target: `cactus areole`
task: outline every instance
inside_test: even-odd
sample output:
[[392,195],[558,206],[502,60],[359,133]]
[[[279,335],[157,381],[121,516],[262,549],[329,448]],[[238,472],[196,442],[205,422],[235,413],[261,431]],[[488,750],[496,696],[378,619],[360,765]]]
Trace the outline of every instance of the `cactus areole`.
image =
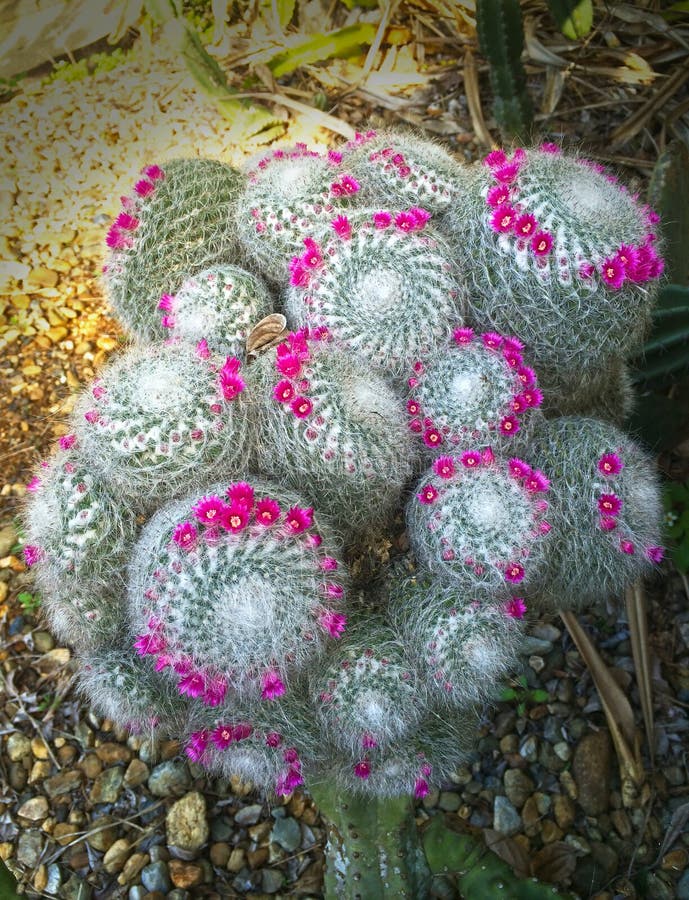
[[466,896],[542,897],[546,887],[517,879],[475,843],[446,829],[438,814],[417,830],[412,804],[448,780],[469,757],[482,710],[516,668],[528,615],[607,602],[662,561],[659,488],[651,459],[615,421],[629,400],[625,365],[644,331],[663,266],[653,213],[599,166],[550,146],[492,153],[471,167],[417,134],[367,132],[326,153],[298,145],[255,158],[241,174],[219,161],[196,159],[149,162],[108,232],[104,280],[110,301],[133,338],[78,395],[65,434],[27,486],[24,559],[35,569],[50,627],[73,648],[80,691],[101,714],[134,731],[179,740],[188,760],[217,776],[237,775],[281,799],[304,787],[311,791],[328,825],[326,896],[331,899],[427,898],[433,877],[453,872]]

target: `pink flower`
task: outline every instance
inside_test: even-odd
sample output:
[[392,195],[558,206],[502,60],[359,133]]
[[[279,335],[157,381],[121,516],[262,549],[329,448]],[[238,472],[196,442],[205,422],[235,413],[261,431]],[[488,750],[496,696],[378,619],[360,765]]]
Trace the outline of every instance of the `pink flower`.
[[518,479],[525,479],[532,475],[532,470],[530,466],[522,460],[517,458],[511,458],[508,463],[509,472],[512,477]]
[[245,389],[246,384],[238,373],[241,365],[240,361],[235,357],[228,357],[220,371],[220,384],[223,396],[227,400],[233,400]]
[[460,461],[465,468],[476,468],[480,466],[482,461],[480,453],[475,451],[467,451],[461,455]]
[[338,599],[342,598],[344,594],[344,589],[341,584],[333,583],[329,583],[325,588],[325,592],[327,596]]
[[140,179],[134,186],[134,190],[138,196],[145,198],[154,192],[155,186],[152,182],[146,179]]
[[504,352],[518,353],[524,349],[525,345],[520,339],[515,336],[504,336],[502,346]]
[[297,354],[290,352],[278,352],[276,356],[275,366],[278,372],[289,378],[293,378],[297,376],[301,369],[301,362]]
[[281,403],[287,403],[294,398],[295,392],[293,385],[289,380],[283,379],[276,385],[273,391],[273,398]]
[[198,762],[202,757],[208,744],[210,737],[209,729],[190,733],[188,744],[185,749],[186,754],[191,761]]
[[474,333],[473,329],[466,327],[468,328],[459,328],[454,330],[453,335],[453,339],[458,346],[471,343],[474,337]]
[[434,461],[433,466],[434,471],[440,478],[449,479],[453,477],[455,473],[454,459],[449,456],[442,456]]
[[326,556],[321,560],[320,564],[320,568],[324,571],[334,571],[338,569],[338,563],[336,559],[330,556]]
[[43,556],[43,552],[41,548],[35,545],[30,545],[28,544],[24,546],[23,551],[24,560],[27,566],[30,567],[36,564]]
[[378,742],[376,740],[374,736],[367,732],[362,737],[362,741],[361,741],[363,749],[373,749],[378,746]]
[[607,259],[602,263],[600,272],[603,280],[609,287],[616,289],[620,288],[625,281],[626,275],[624,264],[617,256]]
[[263,700],[274,700],[285,694],[286,689],[285,686],[278,673],[274,670],[270,670],[263,676],[261,696]]
[[660,564],[665,556],[665,551],[663,547],[659,546],[654,546],[646,548],[646,556],[652,563],[656,564]]
[[413,415],[417,415],[420,410],[420,405],[417,401],[412,398],[407,401],[406,407],[409,414]]
[[60,437],[59,441],[59,445],[61,449],[66,450],[73,448],[76,443],[77,439],[75,434],[68,434]]
[[163,169],[159,166],[155,164],[144,166],[144,168],[141,171],[143,175],[150,179],[154,181],[163,179],[165,176]]
[[360,190],[360,185],[356,179],[349,175],[344,175],[340,180],[340,185],[346,194],[354,194]]
[[527,608],[523,598],[515,597],[506,603],[504,608],[507,616],[511,618],[519,619],[523,618]]
[[619,545],[622,552],[628,555],[633,555],[635,552],[635,546],[631,541],[627,540],[621,540]]
[[419,502],[425,505],[429,505],[434,503],[438,496],[438,491],[433,485],[429,483],[417,495]]
[[243,505],[249,510],[253,507],[254,499],[254,490],[252,486],[246,482],[235,482],[229,486],[226,492],[226,496],[233,502]]
[[427,447],[432,447],[440,446],[443,442],[443,438],[441,433],[438,429],[430,427],[432,428],[427,428],[423,435],[423,440]]
[[591,278],[595,270],[595,269],[592,263],[588,261],[585,261],[580,264],[578,271],[578,274],[581,279],[587,280]]
[[214,678],[207,683],[203,698],[203,703],[210,707],[217,707],[224,701],[227,691],[227,685],[222,678]]
[[421,799],[425,797],[429,794],[429,787],[428,783],[425,778],[420,777],[415,780],[414,795],[416,799]]
[[136,637],[133,647],[139,656],[150,655],[157,655],[166,649],[166,643],[163,637],[155,632],[151,632]]
[[115,224],[111,225],[106,234],[105,242],[108,247],[112,249],[123,249],[130,246],[131,240],[128,236],[121,231]]
[[492,170],[493,177],[500,182],[508,184],[516,180],[519,174],[520,166],[518,162],[511,162]]
[[617,520],[610,516],[602,516],[599,521],[599,527],[604,531],[610,531],[614,530],[617,526]]
[[616,494],[612,493],[605,493],[600,495],[598,502],[598,510],[602,515],[614,517],[619,513],[622,507],[622,502]]
[[496,333],[488,332],[481,336],[483,344],[487,349],[496,350],[502,346],[503,342],[503,337]]
[[371,771],[371,766],[369,761],[365,759],[357,763],[354,767],[354,773],[359,779],[365,780],[369,778]]
[[167,312],[173,312],[174,298],[171,294],[162,294],[157,306],[158,309]]
[[551,250],[554,242],[551,234],[544,231],[538,231],[533,237],[530,245],[532,250],[536,256],[541,257],[546,256]]
[[333,163],[337,164],[341,163],[342,159],[342,153],[334,150],[329,150],[327,156],[328,160]]
[[116,218],[114,224],[116,227],[127,231],[134,231],[139,225],[139,219],[132,215],[126,212],[121,212]]
[[303,508],[295,506],[289,509],[286,515],[285,523],[289,531],[293,534],[298,534],[304,532],[313,525],[313,508]]
[[513,583],[520,583],[524,578],[525,573],[523,567],[520,563],[514,562],[506,565],[504,576],[506,581]]
[[290,264],[290,284],[299,287],[307,287],[311,277],[309,269],[304,265],[300,257],[294,257]]
[[518,432],[520,428],[518,421],[515,416],[510,415],[510,416],[503,417],[499,424],[499,430],[504,435],[510,435]]
[[517,375],[524,386],[529,387],[535,384],[536,379],[536,375],[533,369],[522,365],[517,371]]
[[512,231],[517,214],[514,208],[508,204],[503,204],[495,208],[490,218],[490,224],[494,231],[501,233],[507,233]]
[[492,449],[489,445],[481,451],[481,455],[482,461],[484,465],[491,465],[495,460],[495,456]]
[[483,159],[482,164],[492,169],[503,165],[507,162],[507,156],[503,150],[493,150]]
[[534,216],[530,214],[523,214],[516,219],[514,229],[517,235],[523,238],[530,238],[537,228],[537,222]]
[[550,142],[543,142],[539,148],[542,152],[550,154],[556,155],[561,153],[561,148],[557,144]]
[[278,520],[281,513],[280,507],[276,500],[268,498],[263,498],[256,503],[255,514],[256,522],[261,525],[269,526]]
[[196,345],[195,350],[196,356],[201,359],[208,359],[211,355],[209,346],[205,338],[199,341]]
[[331,226],[337,235],[341,238],[347,240],[351,239],[352,235],[352,228],[349,220],[346,215],[341,215],[332,221]]
[[182,549],[188,552],[192,550],[196,545],[198,534],[196,529],[191,522],[186,521],[178,524],[175,528],[171,539]]
[[306,252],[300,257],[300,261],[309,269],[316,269],[323,265],[323,259],[320,248],[316,242],[311,238],[305,238],[304,243],[306,247]]
[[390,226],[392,222],[392,217],[390,213],[385,211],[374,212],[373,219],[374,226],[378,229],[384,229]]
[[403,232],[410,232],[416,230],[416,220],[408,211],[403,211],[398,213],[394,221],[397,229]]
[[270,747],[274,749],[280,746],[282,742],[282,735],[277,732],[273,731],[266,734],[265,740],[265,744]]
[[621,245],[615,257],[622,263],[626,277],[631,277],[635,274],[638,262],[638,250],[636,247],[629,245]]
[[518,414],[522,412],[528,408],[526,401],[522,395],[518,395],[513,398],[512,404],[512,408],[514,412]]
[[310,399],[302,396],[297,396],[292,401],[290,405],[292,411],[297,418],[302,419],[307,418],[313,410],[313,404]]
[[226,503],[219,497],[215,495],[205,496],[201,499],[192,507],[192,511],[196,517],[202,524],[210,526],[216,525],[221,521],[224,514],[228,507]]
[[492,187],[489,190],[486,197],[486,201],[488,205],[494,208],[507,204],[510,198],[510,190],[508,186],[504,184],[500,184]]
[[621,458],[616,454],[611,452],[602,455],[598,462],[598,470],[604,475],[609,476],[617,474],[622,470],[624,464]]
[[235,741],[241,741],[250,737],[253,732],[251,724],[244,722],[240,722],[233,726],[233,733]]
[[206,687],[206,681],[204,676],[199,672],[192,671],[180,679],[177,686],[180,695],[186,695],[193,698],[201,697],[205,693]]
[[165,315],[161,317],[161,323],[162,327],[166,328],[170,328],[170,329],[175,327],[176,322],[174,317],[169,315]]
[[217,748],[221,750],[225,749],[235,740],[233,726],[227,725],[219,724],[211,734],[211,739]]
[[25,489],[29,492],[35,492],[39,490],[42,484],[41,479],[37,476],[33,476],[31,480],[27,484]]
[[245,529],[249,521],[249,510],[245,504],[234,501],[225,510],[222,517],[221,524],[224,529],[234,534],[238,533]]
[[534,470],[525,480],[524,484],[527,491],[531,493],[536,493],[547,492],[550,487],[549,479],[539,470]]
[[319,617],[318,621],[320,625],[332,638],[336,639],[340,638],[345,629],[346,623],[346,616],[326,609]]
[[535,408],[540,406],[543,401],[543,395],[539,388],[533,387],[528,390],[523,392],[521,395],[528,407]]
[[424,209],[419,207],[413,207],[408,210],[408,212],[414,219],[416,223],[416,228],[419,230],[423,229],[427,223],[431,218],[431,213]]

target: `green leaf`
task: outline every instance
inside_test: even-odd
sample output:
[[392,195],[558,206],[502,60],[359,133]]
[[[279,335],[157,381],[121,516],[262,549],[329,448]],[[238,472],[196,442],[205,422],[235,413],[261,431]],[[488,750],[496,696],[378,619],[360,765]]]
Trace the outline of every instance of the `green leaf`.
[[516,699],[517,693],[514,689],[510,688],[503,688],[499,696],[499,700],[503,702],[507,702]]
[[309,36],[292,45],[288,49],[277,54],[266,63],[276,78],[289,74],[300,67],[334,57],[343,57],[351,55],[362,46],[370,45],[374,39],[377,31],[376,26],[370,23],[360,23],[331,32]]
[[593,23],[593,7],[592,0],[548,0],[548,5],[563,35],[570,40],[576,40],[586,36],[591,30]]
[[296,0],[261,0],[259,8],[261,17],[268,22],[272,21],[279,25],[280,29],[284,30],[290,22],[293,16],[296,4]]
[[542,703],[547,702],[550,698],[549,692],[539,689],[535,689],[530,692],[529,696],[532,701],[536,703]]
[[[664,238],[663,254],[665,261],[665,270],[669,281],[681,286],[689,284],[689,149],[683,141],[674,140],[669,143],[656,162],[649,187],[648,196],[649,202],[657,211],[660,216],[659,226]],[[687,300],[685,293],[684,300],[685,305]],[[664,287],[663,292],[669,289]]]

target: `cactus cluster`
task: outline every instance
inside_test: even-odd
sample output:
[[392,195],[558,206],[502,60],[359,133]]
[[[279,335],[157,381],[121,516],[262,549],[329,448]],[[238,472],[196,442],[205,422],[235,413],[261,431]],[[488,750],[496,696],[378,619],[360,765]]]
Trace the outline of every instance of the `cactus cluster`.
[[[244,176],[215,161],[185,160],[149,166],[109,232],[105,282],[116,310],[141,341],[121,351],[76,400],[69,434],[29,486],[26,559],[36,565],[50,623],[77,651],[82,691],[115,721],[180,738],[190,759],[217,773],[237,773],[283,796],[302,784],[374,799],[425,794],[467,755],[480,706],[515,664],[528,610],[576,608],[617,594],[660,561],[660,502],[653,466],[641,448],[615,426],[583,415],[594,410],[614,420],[628,391],[625,361],[645,327],[662,264],[653,234],[654,215],[596,166],[551,147],[493,153],[475,166],[461,164],[434,144],[409,135],[370,132],[325,154],[297,145],[250,162]],[[260,279],[274,281],[274,301]]]

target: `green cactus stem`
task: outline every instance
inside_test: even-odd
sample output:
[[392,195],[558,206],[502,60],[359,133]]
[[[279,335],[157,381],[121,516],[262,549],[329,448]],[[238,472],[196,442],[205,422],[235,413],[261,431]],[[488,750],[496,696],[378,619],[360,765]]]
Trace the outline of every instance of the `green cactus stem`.
[[418,838],[411,799],[407,796],[382,799],[365,798],[339,790],[327,781],[309,784],[309,789],[327,823],[328,836],[325,887],[327,900],[369,900],[381,898],[400,900],[419,900],[428,896],[430,876]]

